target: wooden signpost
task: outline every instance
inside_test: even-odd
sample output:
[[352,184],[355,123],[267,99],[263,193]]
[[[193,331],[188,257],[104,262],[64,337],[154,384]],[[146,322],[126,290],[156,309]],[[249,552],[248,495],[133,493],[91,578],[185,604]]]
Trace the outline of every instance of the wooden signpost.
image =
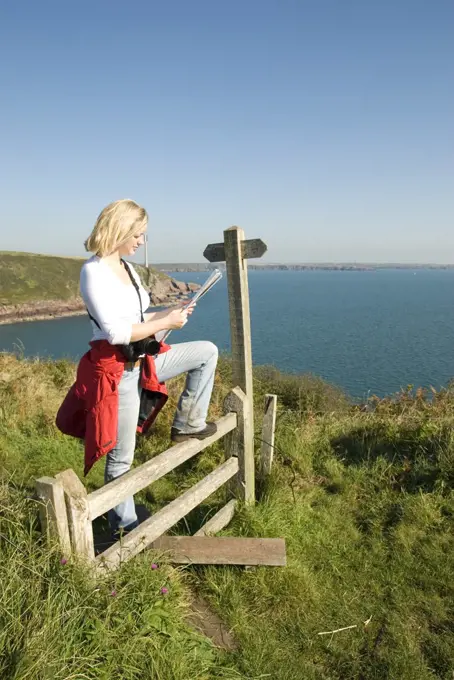
[[239,425],[236,431],[231,432],[226,439],[226,454],[231,455],[232,448],[239,459],[240,469],[240,480],[242,476],[243,488],[238,489],[238,495],[248,504],[253,504],[255,500],[254,443],[253,392],[251,336],[249,298],[247,267],[247,259],[261,257],[267,250],[266,244],[260,239],[245,240],[244,230],[234,226],[224,231],[224,243],[209,244],[204,252],[204,257],[211,262],[226,262],[230,319],[233,385],[239,387],[246,397],[244,407],[240,410],[239,405],[229,404],[229,409],[238,412],[243,409],[245,415],[244,419],[239,418]]

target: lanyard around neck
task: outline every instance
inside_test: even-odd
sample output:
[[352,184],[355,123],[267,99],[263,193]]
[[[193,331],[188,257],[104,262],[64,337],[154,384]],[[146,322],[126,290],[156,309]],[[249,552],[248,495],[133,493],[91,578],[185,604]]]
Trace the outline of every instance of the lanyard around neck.
[[[125,268],[128,274],[132,284],[136,291],[139,299],[140,311],[140,315],[142,324],[145,320],[144,321],[142,302],[140,291],[136,280],[135,279],[129,266],[125,260],[121,259],[121,262]],[[97,320],[92,316],[87,307],[87,312],[90,319],[95,323],[98,328],[101,328]]]
[[129,266],[125,260],[121,259],[121,261],[127,272],[131,281],[131,282],[135,289],[139,298],[140,312],[141,321],[143,324],[144,320],[142,302],[139,287],[135,278],[133,275],[131,270]]

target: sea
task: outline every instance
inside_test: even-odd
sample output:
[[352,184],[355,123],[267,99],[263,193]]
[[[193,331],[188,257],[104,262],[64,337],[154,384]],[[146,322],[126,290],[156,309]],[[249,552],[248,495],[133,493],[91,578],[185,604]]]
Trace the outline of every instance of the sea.
[[[253,364],[271,364],[286,372],[297,374],[314,374],[342,388],[356,400],[363,400],[374,394],[381,396],[390,395],[409,385],[439,388],[447,385],[454,376],[454,269],[385,269],[369,271],[274,271],[249,271]],[[88,349],[90,325],[86,315],[52,320],[28,322],[0,326],[0,350],[19,353],[27,357],[70,358],[76,360]],[[172,332],[169,341],[174,343],[202,339],[211,340],[224,352],[230,352],[230,338],[227,289],[225,276],[199,303],[188,323],[183,329]],[[171,274],[180,280],[201,283],[209,276],[204,272]]]

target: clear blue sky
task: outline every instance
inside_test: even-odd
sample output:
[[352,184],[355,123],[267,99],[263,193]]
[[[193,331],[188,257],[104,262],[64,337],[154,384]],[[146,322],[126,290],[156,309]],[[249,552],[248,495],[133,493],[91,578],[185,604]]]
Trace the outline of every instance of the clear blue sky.
[[222,239],[222,230],[235,223],[243,227],[249,237],[262,237],[269,245],[268,261],[454,261],[454,0],[155,0],[26,1],[2,2],[0,10],[0,249],[83,256],[83,243],[100,211],[109,201],[128,196],[145,205],[150,214],[150,260],[155,261],[201,261],[205,244]]

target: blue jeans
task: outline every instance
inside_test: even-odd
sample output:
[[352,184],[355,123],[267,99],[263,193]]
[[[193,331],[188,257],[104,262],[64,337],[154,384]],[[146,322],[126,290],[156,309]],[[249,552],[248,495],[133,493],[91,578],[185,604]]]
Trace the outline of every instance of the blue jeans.
[[[157,377],[160,382],[164,382],[183,373],[187,373],[185,387],[180,397],[172,426],[181,432],[188,433],[200,431],[205,427],[207,414],[212,391],[218,355],[217,347],[213,343],[204,341],[198,341],[173,345],[169,351],[155,357]],[[133,462],[140,401],[140,366],[129,371],[125,370],[118,386],[119,397],[117,442],[115,447],[106,456],[105,479],[106,483],[120,476],[129,470]],[[109,511],[109,522],[112,529],[117,530],[137,523],[134,497],[130,497]]]

